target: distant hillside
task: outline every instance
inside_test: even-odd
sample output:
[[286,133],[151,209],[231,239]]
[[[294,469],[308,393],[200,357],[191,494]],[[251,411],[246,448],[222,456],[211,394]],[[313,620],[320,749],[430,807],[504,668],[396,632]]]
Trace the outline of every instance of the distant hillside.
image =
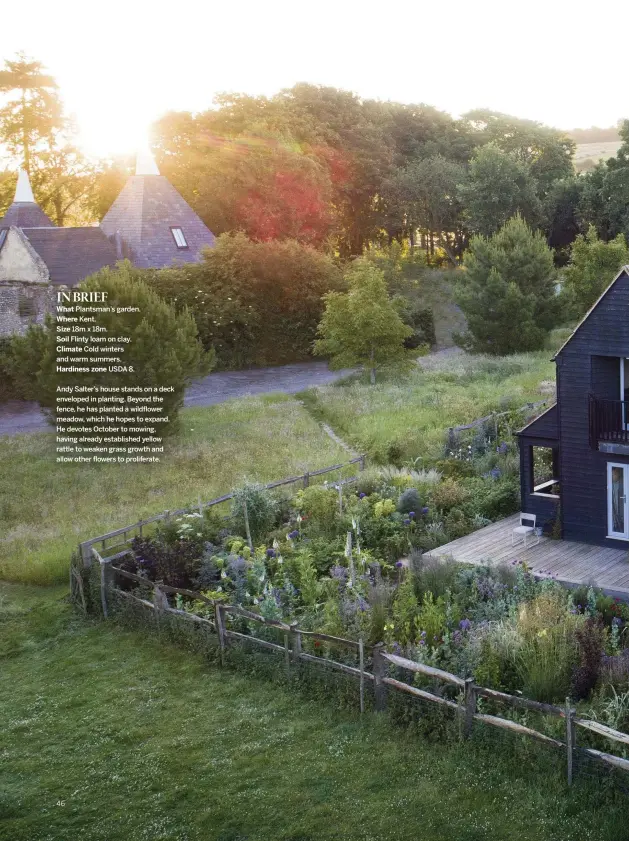
[[606,160],[615,156],[622,143],[620,139],[612,141],[608,141],[584,143],[577,144],[576,148],[574,161],[575,167],[578,172],[587,171],[593,168],[599,160]]
[[620,141],[620,137],[617,126],[605,128],[591,127],[586,129],[578,128],[566,132],[567,135],[574,140],[576,144],[580,145],[584,144],[616,142]]

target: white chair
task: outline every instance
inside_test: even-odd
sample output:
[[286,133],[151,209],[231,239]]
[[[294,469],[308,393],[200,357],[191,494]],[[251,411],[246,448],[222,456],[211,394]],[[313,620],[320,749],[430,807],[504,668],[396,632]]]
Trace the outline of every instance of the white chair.
[[[537,545],[541,539],[536,533],[536,515],[524,513],[520,513],[520,525],[514,528],[512,534],[512,546],[515,546],[516,537],[523,536],[524,546],[526,549],[527,545],[527,538],[530,534],[536,537],[536,542],[530,545]],[[530,524],[528,525],[524,525],[527,520]]]

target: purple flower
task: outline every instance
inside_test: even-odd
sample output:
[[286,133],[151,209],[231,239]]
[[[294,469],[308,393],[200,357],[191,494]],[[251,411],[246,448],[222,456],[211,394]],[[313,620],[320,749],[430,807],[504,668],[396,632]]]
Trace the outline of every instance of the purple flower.
[[410,511],[408,514],[408,517],[411,519],[415,517],[416,515],[414,511]]
[[348,575],[348,568],[338,565],[336,565],[330,568],[330,573],[332,577],[340,582],[346,582]]
[[400,560],[398,560],[395,565],[398,569],[399,568],[403,567],[403,562]]
[[359,495],[359,498],[362,499],[366,497],[366,494],[363,492],[362,491]]
[[273,558],[277,555],[276,554],[275,550],[273,548],[269,548],[266,550],[266,554],[267,558]]
[[409,518],[405,518],[403,522],[405,526],[406,525],[410,525],[411,521]]
[[459,621],[459,627],[462,631],[466,631],[470,630],[471,626],[471,622],[469,619],[465,618]]
[[293,530],[288,534],[288,538],[292,539],[296,539],[299,535],[299,531],[297,530]]
[[421,511],[422,514],[424,515],[428,514],[429,510],[429,508],[427,507],[423,507]]

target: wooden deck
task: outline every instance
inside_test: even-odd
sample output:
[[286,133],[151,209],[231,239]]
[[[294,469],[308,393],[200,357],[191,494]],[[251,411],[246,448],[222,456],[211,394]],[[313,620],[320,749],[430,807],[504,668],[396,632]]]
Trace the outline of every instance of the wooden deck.
[[629,598],[629,550],[608,548],[570,541],[558,540],[542,537],[538,544],[525,549],[521,540],[512,547],[512,531],[519,523],[519,513],[430,551],[427,556],[435,558],[449,556],[460,562],[475,564],[509,562],[513,560],[523,560],[536,573],[551,573],[562,583],[576,585],[589,583],[623,599]]

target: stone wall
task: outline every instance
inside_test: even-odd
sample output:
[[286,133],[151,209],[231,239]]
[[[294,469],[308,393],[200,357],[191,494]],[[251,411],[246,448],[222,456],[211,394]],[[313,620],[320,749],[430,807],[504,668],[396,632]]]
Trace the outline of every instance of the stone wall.
[[33,284],[0,282],[0,337],[18,334],[23,335],[31,324],[42,324],[47,313],[54,313],[56,297],[56,289],[49,285],[42,286]]

